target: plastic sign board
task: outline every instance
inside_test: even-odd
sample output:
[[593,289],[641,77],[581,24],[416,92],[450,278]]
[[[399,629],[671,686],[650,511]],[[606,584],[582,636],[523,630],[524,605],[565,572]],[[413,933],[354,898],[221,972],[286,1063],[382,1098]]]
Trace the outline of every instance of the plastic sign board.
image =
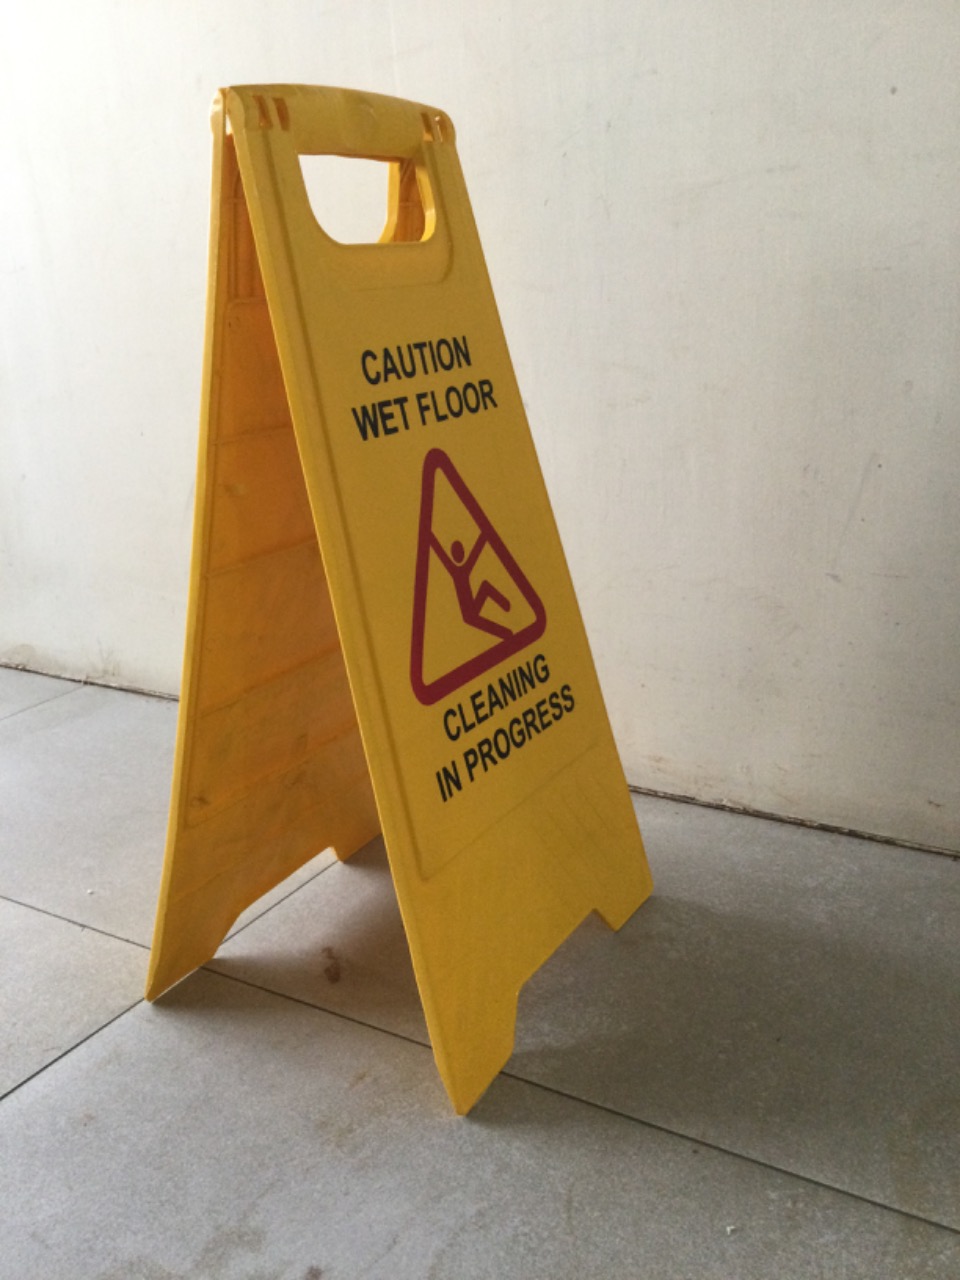
[[[453,126],[441,111],[391,98],[323,88],[261,86],[226,90],[214,106],[215,163],[203,413],[187,640],[170,825],[147,994],[152,999],[212,956],[239,912],[324,847],[346,857],[382,830],[438,1068],[457,1111],[468,1111],[511,1054],[518,990],[592,909],[618,928],[651,891],[648,867],[493,299],[457,156]],[[341,244],[324,232],[312,211],[299,159],[312,154],[366,157],[389,165],[389,207],[379,243]]]

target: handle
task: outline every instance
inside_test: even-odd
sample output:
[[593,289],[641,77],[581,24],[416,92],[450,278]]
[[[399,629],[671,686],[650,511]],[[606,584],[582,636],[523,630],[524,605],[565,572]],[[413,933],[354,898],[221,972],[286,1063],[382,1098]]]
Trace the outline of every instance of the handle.
[[[287,225],[297,228],[296,241],[313,246],[314,259],[352,288],[432,282],[443,278],[451,268],[455,231],[461,236],[470,211],[456,153],[454,128],[448,116],[437,108],[389,96],[336,88],[292,85],[237,86],[221,91],[229,129],[235,134],[245,185],[244,163],[248,164],[252,190],[283,202]],[[378,244],[340,244],[326,233],[313,214],[300,164],[300,155],[334,155],[390,162],[391,175],[386,228]]]
[[455,142],[455,131],[448,116],[436,108],[398,98],[355,90],[316,86],[288,85],[235,86],[225,91],[229,116],[235,119],[238,106],[246,128],[251,131],[276,128],[288,134],[298,154],[317,155],[329,154],[374,159],[423,161],[427,144]]

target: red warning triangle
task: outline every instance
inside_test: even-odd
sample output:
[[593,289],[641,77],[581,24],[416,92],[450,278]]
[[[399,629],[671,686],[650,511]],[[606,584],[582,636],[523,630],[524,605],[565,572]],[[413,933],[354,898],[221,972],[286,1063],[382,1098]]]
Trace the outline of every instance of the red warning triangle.
[[445,451],[435,447],[424,459],[414,593],[411,657],[411,685],[419,702],[431,705],[527,647],[544,633],[547,618],[544,605]]

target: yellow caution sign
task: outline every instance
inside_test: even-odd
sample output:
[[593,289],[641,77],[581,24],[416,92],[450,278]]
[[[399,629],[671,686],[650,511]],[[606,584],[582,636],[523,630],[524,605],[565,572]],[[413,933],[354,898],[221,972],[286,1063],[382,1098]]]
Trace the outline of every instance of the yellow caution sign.
[[[347,857],[382,829],[439,1072],[458,1112],[468,1110],[510,1056],[519,988],[592,909],[618,928],[651,891],[648,868],[490,287],[447,116],[433,108],[380,96],[324,88],[264,86],[227,89],[214,106],[215,163],[203,413],[187,640],[171,816],[147,994],[152,999],[212,956],[239,912],[324,847]],[[390,163],[389,210],[377,244],[341,244],[323,232],[311,209],[299,158],[309,154],[367,157]]]

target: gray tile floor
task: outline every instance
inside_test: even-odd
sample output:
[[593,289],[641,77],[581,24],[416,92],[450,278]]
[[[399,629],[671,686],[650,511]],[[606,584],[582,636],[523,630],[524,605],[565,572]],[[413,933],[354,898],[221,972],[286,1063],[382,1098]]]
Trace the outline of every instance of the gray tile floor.
[[616,935],[589,919],[522,992],[513,1060],[467,1119],[454,1117],[434,1071],[381,842],[341,866],[325,853],[244,915],[212,963],[152,1007],[140,1002],[163,848],[176,704],[0,669],[0,1275],[1,1280],[350,1280],[636,1278],[640,1280],[960,1278],[960,864],[941,857],[649,798],[636,801],[657,883],[656,896]]

